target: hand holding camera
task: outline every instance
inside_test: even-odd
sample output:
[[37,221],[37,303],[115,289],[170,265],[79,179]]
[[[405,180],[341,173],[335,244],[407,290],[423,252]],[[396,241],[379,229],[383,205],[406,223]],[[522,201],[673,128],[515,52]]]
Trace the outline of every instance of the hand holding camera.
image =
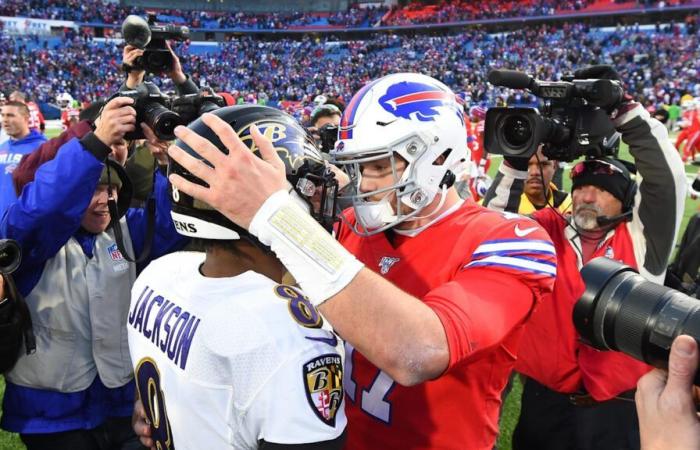
[[126,44],[123,50],[123,67],[128,68],[128,72],[126,86],[131,89],[134,88],[143,82],[145,74],[145,70],[135,67],[136,62],[138,58],[142,57],[144,50],[129,44]]
[[698,343],[691,337],[684,334],[675,339],[671,348],[668,372],[658,369],[651,371],[639,380],[637,392],[635,397],[640,425],[640,435],[642,448],[646,450],[665,449],[700,449],[700,422],[696,409],[697,392],[693,385],[693,378],[698,365]]
[[118,143],[124,139],[126,134],[135,131],[137,113],[133,106],[134,99],[122,96],[116,96],[109,100],[103,109],[99,117],[95,122],[96,126],[94,133],[98,139],[108,146],[111,146]]

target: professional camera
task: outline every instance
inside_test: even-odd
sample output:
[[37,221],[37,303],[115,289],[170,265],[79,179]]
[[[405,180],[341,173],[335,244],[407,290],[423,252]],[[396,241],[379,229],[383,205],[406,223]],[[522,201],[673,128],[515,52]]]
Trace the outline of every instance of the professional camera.
[[152,82],[143,82],[134,88],[122,90],[114,94],[108,101],[116,97],[128,97],[134,100],[133,107],[137,113],[135,130],[126,134],[125,140],[145,139],[140,123],[145,123],[152,129],[157,137],[162,140],[175,140],[174,129],[179,125],[186,125],[195,120],[203,114],[217,109],[226,106],[225,100],[209,90],[203,90],[198,93],[179,96],[169,97],[161,92],[159,88]]
[[338,138],[338,126],[332,123],[327,123],[319,128],[317,132],[319,137],[319,141],[318,143],[320,148],[323,153],[329,153],[333,149]]
[[136,110],[137,114],[135,130],[126,134],[125,139],[129,140],[144,139],[145,137],[140,126],[141,122],[147,124],[154,132],[159,139],[166,140],[170,140],[174,139],[174,128],[183,123],[179,115],[168,108],[170,103],[170,98],[162,93],[158,87],[151,82],[144,82],[132,89],[121,90],[108,99],[109,101],[116,97],[128,97],[134,100],[132,107]]
[[223,107],[227,106],[224,98],[215,94],[210,88],[204,88],[199,93],[183,95],[171,98],[170,107],[173,111],[179,115],[183,124],[189,124],[207,112],[211,112]]
[[134,68],[145,70],[152,73],[159,73],[166,72],[172,69],[174,62],[173,57],[166,44],[166,40],[176,40],[181,41],[189,38],[189,28],[185,26],[178,26],[170,24],[160,25],[155,25],[155,15],[150,14],[147,21],[137,15],[129,15],[122,24],[122,35],[126,43],[145,50],[142,56],[136,59],[133,65]]
[[17,241],[10,239],[0,239],[0,274],[7,275],[12,274],[19,267],[21,260],[21,251]]
[[[658,368],[667,368],[669,353],[672,342],[679,334],[687,334],[700,341],[700,301],[673,289],[647,281],[630,267],[606,258],[596,258],[582,268],[581,274],[586,285],[585,291],[574,307],[573,321],[584,342],[600,350],[617,350]],[[695,378],[695,384],[700,386],[700,371]]]
[[563,77],[563,81],[539,81],[522,72],[507,70],[491,70],[488,75],[489,82],[494,85],[516,89],[527,89],[544,101],[541,114],[536,108],[502,107],[491,108],[487,111],[485,123],[485,148],[488,153],[529,159],[536,151],[540,144],[545,144],[543,152],[548,158],[563,161],[571,161],[583,155],[598,157],[614,154],[619,136],[605,111],[620,102],[624,93],[619,82],[605,79],[575,79],[571,76]]

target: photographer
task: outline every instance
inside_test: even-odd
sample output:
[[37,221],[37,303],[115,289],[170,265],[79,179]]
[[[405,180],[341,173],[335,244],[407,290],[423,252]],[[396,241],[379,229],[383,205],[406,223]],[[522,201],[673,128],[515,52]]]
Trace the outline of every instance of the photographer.
[[[123,50],[123,61],[122,68],[127,74],[127,79],[120,89],[132,89],[144,82],[146,71],[136,64],[137,59],[143,56],[145,50],[135,47],[134,45],[126,44]],[[199,90],[196,84],[189,75],[185,75],[178,57],[173,51],[170,43],[165,43],[172,59],[172,64],[169,70],[163,73],[172,80],[175,88],[176,94],[181,95],[197,93]]]
[[311,113],[309,122],[311,125],[308,129],[318,144],[322,151],[326,154],[332,150],[337,138],[337,132],[341,117],[342,112],[335,104],[326,103],[315,107]]
[[698,367],[698,345],[694,338],[683,334],[675,339],[671,348],[668,371],[656,369],[643,376],[639,381],[635,399],[640,423],[641,445],[644,450],[661,450],[665,449],[684,450],[700,450],[700,422],[696,408],[697,389],[692,383]]
[[[627,144],[638,168],[639,189],[625,164],[608,156],[579,162],[571,169],[573,211],[564,215],[550,207],[535,212],[531,215],[552,236],[558,259],[557,277],[553,294],[532,314],[524,335],[515,369],[528,377],[524,385],[521,416],[513,438],[513,448],[563,449],[570,448],[584,449],[639,448],[638,425],[633,401],[633,391],[640,376],[649,370],[648,366],[620,353],[598,351],[580,343],[572,321],[573,306],[585,288],[578,270],[589,260],[602,256],[619,260],[635,268],[649,280],[662,284],[667,265],[678,231],[683,212],[685,192],[685,174],[678,153],[669,141],[666,129],[639,104],[626,97],[608,109],[611,121]],[[507,157],[484,202],[491,208],[516,211],[527,174],[527,159]],[[620,79],[609,66],[596,66],[575,72],[575,79]]]
[[[7,385],[3,405],[2,429],[18,433],[28,449],[49,449],[141,448],[130,427],[134,387],[125,326],[131,286],[136,278],[137,266],[127,261],[116,243],[114,227],[120,227],[126,252],[139,255],[147,242],[145,210],[120,209],[124,217],[111,217],[107,199],[113,196],[120,206],[128,202],[129,182],[122,167],[128,155],[123,136],[137,127],[133,99],[118,97],[107,103],[96,121],[95,130],[80,139],[75,138],[62,145],[54,157],[38,167],[32,182],[20,187],[21,196],[8,210],[0,223],[1,236],[16,239],[22,248],[23,258],[17,274],[18,289],[27,299],[36,339],[36,352],[30,355],[21,354],[16,366],[6,374]],[[149,257],[154,258],[174,250],[184,243],[171,223],[169,193],[164,175],[157,172],[155,195],[156,201],[155,230]],[[148,137],[155,139],[148,129],[143,129]]]

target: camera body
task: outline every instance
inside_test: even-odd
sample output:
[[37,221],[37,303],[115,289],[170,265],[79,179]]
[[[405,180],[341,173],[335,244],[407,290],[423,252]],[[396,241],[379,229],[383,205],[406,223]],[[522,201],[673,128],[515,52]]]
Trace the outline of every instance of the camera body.
[[166,44],[167,39],[180,41],[188,39],[190,31],[188,27],[169,24],[157,25],[155,21],[155,15],[150,14],[147,21],[137,15],[129,15],[122,24],[122,35],[126,43],[145,50],[142,56],[136,59],[133,65],[135,68],[145,70],[151,73],[163,73],[172,69],[174,62],[173,57]]
[[543,107],[539,110],[535,108],[507,107],[491,108],[487,111],[485,125],[485,148],[488,153],[529,159],[537,150],[540,144],[544,144],[543,152],[548,158],[563,161],[571,161],[582,156],[597,157],[616,154],[619,136],[606,112],[623,98],[623,91],[619,82],[605,79],[591,79],[579,80],[568,77],[558,82],[536,80],[521,72],[505,70],[492,70],[489,74],[489,81],[494,85],[528,90],[543,100]]
[[327,154],[333,149],[338,138],[338,125],[331,123],[327,123],[318,129],[319,142],[318,143],[320,148],[322,152]]
[[144,139],[145,137],[139,124],[144,123],[150,127],[158,138],[162,140],[175,140],[174,129],[179,125],[186,125],[195,120],[203,114],[217,109],[226,106],[224,98],[204,89],[198,93],[170,97],[162,93],[158,87],[152,82],[143,82],[134,88],[122,90],[114,94],[108,101],[116,97],[128,97],[134,100],[133,107],[137,114],[135,130],[125,135],[125,139],[130,140]]

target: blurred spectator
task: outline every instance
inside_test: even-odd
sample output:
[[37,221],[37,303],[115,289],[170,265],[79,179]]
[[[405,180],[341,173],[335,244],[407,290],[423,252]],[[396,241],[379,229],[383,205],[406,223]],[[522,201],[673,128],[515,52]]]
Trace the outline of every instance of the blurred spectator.
[[9,99],[11,101],[15,101],[25,103],[29,109],[30,116],[29,121],[29,128],[43,133],[45,128],[45,121],[44,117],[36,103],[32,101],[28,101],[27,96],[23,92],[19,91],[15,91],[10,94]]
[[0,175],[0,217],[11,203],[15,202],[17,198],[12,182],[12,173],[19,163],[22,156],[32,152],[47,139],[35,129],[30,130],[29,125],[30,112],[26,104],[18,101],[10,101],[1,107],[2,127],[10,138],[0,145],[0,165],[3,169]]

